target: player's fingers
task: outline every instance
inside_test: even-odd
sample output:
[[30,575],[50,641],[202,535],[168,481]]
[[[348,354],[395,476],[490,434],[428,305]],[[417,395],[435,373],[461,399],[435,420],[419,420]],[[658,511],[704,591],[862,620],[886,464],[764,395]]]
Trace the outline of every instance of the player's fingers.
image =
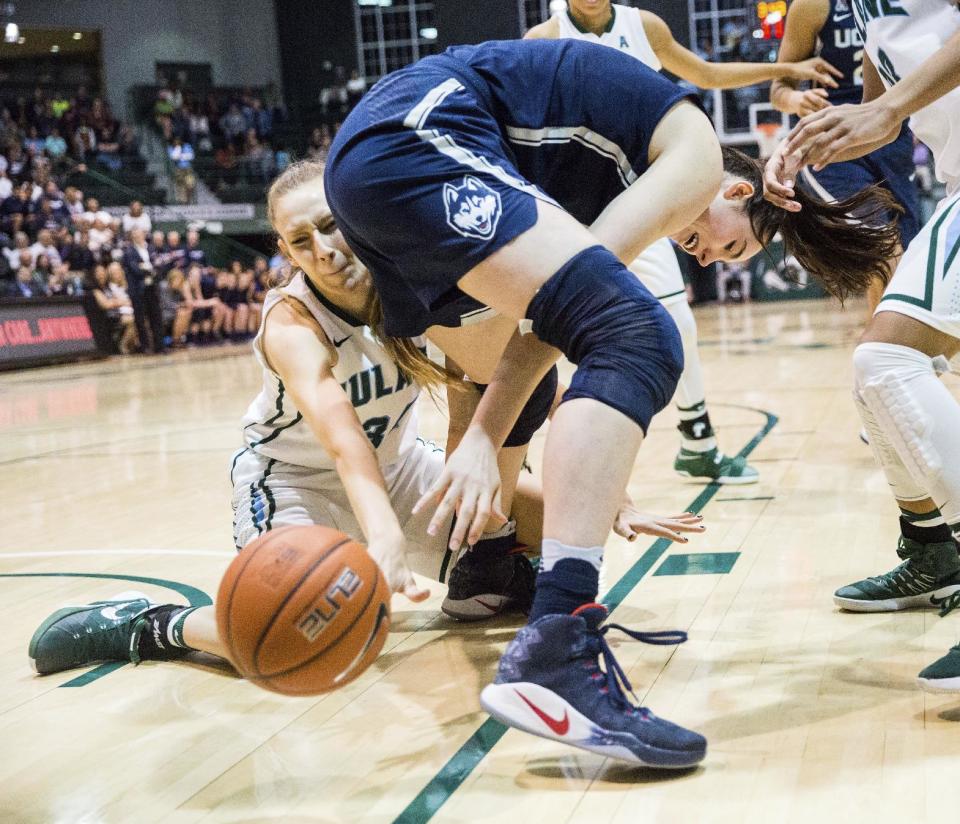
[[829,72],[838,79],[842,79],[844,76],[843,72],[837,68],[827,61],[821,58],[822,68]]
[[502,524],[506,524],[509,519],[503,512],[502,503],[501,488],[498,487],[493,497],[490,517],[498,521]]
[[831,88],[837,88],[840,86],[835,79],[828,73],[821,69],[816,72],[816,81],[825,86]]
[[469,530],[467,542],[472,546],[482,537],[484,529],[490,519],[491,509],[491,499],[489,494],[484,493],[479,496],[476,505],[474,517]]
[[848,148],[849,141],[845,140],[839,140],[831,143],[822,150],[816,162],[813,167],[815,171],[820,171],[826,166],[833,162],[835,157],[837,157],[844,149]]
[[411,575],[404,584],[402,591],[405,596],[413,602],[421,602],[427,599],[430,595],[430,591],[419,586]]
[[449,548],[454,551],[466,541],[469,545],[473,545],[478,538],[474,536],[473,526],[477,510],[476,499],[475,495],[466,491],[461,501],[455,527],[450,537]]
[[447,473],[446,469],[444,469],[433,484],[428,488],[416,503],[412,510],[412,514],[417,514],[425,507],[432,502],[436,502],[444,492],[450,483],[450,478]]
[[428,526],[427,533],[432,536],[436,536],[456,508],[460,496],[458,487],[455,483],[448,488],[446,493],[440,501]]

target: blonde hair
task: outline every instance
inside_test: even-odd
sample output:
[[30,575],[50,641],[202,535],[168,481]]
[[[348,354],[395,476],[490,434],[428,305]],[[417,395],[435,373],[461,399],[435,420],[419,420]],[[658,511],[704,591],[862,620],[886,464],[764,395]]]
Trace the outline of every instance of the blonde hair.
[[[362,319],[370,327],[388,355],[408,379],[412,380],[432,394],[443,385],[459,388],[464,386],[462,379],[455,373],[429,359],[426,353],[417,346],[412,338],[386,336],[384,329],[385,320],[381,301],[376,290],[372,291]],[[283,196],[305,184],[317,182],[321,185],[325,165],[322,161],[307,159],[290,164],[274,181],[267,192],[267,217],[276,232],[276,211],[278,202]],[[272,286],[279,286],[284,284],[275,282]]]

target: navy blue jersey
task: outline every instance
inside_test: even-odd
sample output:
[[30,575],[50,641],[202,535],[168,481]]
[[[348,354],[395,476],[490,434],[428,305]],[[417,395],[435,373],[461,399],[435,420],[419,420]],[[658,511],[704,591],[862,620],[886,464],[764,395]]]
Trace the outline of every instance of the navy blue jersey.
[[574,40],[536,40],[532,41],[496,41],[475,46],[459,46],[395,72],[376,84],[346,119],[331,147],[325,175],[327,201],[346,239],[371,272],[383,305],[388,335],[417,335],[431,324],[458,325],[478,312],[478,305],[457,289],[456,283],[466,273],[536,222],[537,200],[556,203],[584,224],[592,223],[604,208],[647,170],[650,138],[667,111],[690,95],[636,59],[607,47]]
[[819,40],[818,54],[843,73],[843,78],[836,78],[839,85],[837,89],[827,88],[828,100],[835,105],[849,103],[854,105],[862,101],[864,45],[861,36],[857,29],[851,5],[851,0],[831,0],[829,13],[826,21],[818,36]]

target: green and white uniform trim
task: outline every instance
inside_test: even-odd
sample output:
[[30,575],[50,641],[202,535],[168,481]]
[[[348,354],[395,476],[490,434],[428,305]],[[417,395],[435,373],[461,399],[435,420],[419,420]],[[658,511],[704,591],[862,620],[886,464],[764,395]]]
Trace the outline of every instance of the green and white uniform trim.
[[951,336],[960,338],[960,191],[942,201],[931,218],[908,247],[875,312],[893,311],[912,317]]

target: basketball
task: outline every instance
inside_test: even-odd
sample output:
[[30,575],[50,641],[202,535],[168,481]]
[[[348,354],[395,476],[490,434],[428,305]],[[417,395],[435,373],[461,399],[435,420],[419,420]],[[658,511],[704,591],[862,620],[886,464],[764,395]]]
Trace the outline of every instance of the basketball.
[[235,666],[245,678],[268,690],[292,696],[316,695],[338,688],[358,677],[378,656],[390,626],[390,593],[383,574],[365,548],[344,534],[325,526],[288,526],[272,530],[247,546],[230,565],[220,584],[217,601],[217,628]]

